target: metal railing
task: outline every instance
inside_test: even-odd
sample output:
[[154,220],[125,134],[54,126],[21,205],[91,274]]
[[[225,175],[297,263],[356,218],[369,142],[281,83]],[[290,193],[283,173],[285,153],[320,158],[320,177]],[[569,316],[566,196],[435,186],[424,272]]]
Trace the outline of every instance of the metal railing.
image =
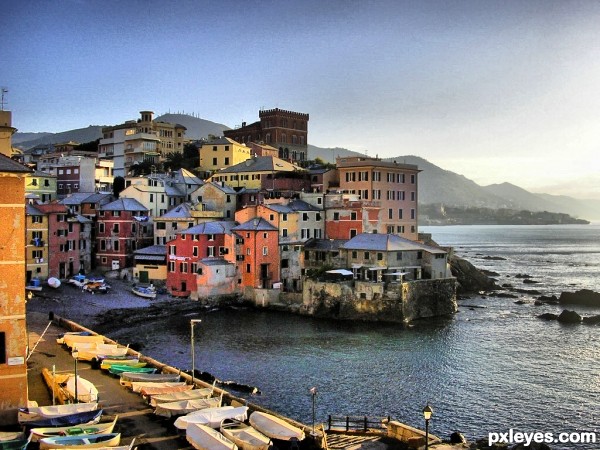
[[377,431],[382,431],[387,430],[387,423],[392,419],[388,416],[383,418],[379,417],[357,416],[338,416],[328,415],[328,431],[362,432]]

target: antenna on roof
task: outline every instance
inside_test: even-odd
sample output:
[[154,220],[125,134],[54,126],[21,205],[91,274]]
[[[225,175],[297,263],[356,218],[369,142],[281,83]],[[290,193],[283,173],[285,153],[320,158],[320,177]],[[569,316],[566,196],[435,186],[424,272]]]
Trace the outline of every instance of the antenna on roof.
[[5,99],[5,94],[8,93],[8,89],[5,87],[1,87],[1,95],[0,106],[0,110],[4,111]]

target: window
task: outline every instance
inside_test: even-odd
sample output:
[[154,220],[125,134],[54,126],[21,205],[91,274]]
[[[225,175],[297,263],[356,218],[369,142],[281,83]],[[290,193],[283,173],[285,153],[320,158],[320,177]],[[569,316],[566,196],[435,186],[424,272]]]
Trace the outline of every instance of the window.
[[154,194],[151,193],[149,197],[150,197],[149,200],[150,202],[154,202]]
[[120,217],[120,211],[113,211],[113,217]]
[[370,258],[370,253],[368,252],[364,252],[364,258],[365,260],[369,260]]
[[214,241],[215,239],[215,235],[213,234],[208,234],[208,241]]
[[115,251],[119,251],[119,241],[117,240],[116,239],[113,243],[113,250]]
[[136,223],[132,223],[131,226],[131,230],[132,234],[135,234],[137,231],[137,227]]
[[268,254],[268,247],[264,246],[263,247],[263,256],[267,256]]
[[282,221],[286,221],[288,220],[288,216],[287,213],[283,213],[282,216]]
[[269,220],[272,221],[274,221],[274,214],[270,214],[269,216]]
[[282,237],[287,237],[288,235],[288,230],[284,228],[283,230],[282,228]]
[[393,219],[393,210],[394,209],[390,208],[388,210],[388,217],[389,219]]
[[416,211],[415,209],[411,209],[411,219],[415,219],[416,217]]
[[174,245],[170,245],[169,248],[169,255],[176,255],[176,246]]
[[246,271],[247,273],[251,273],[251,266],[250,264],[246,264]]
[[383,253],[379,252],[377,254],[377,259],[378,261],[382,261],[383,259]]
[[168,268],[169,272],[175,272],[175,263],[174,261],[170,261],[168,265]]
[[33,186],[37,186],[38,184],[38,180],[35,178],[33,178],[31,182],[32,187]]
[[214,257],[215,255],[215,248],[214,246],[211,246],[207,247],[207,256],[210,257]]
[[101,241],[100,239],[100,249],[101,251],[105,251],[106,249],[106,242],[103,238]]
[[415,184],[416,182],[416,177],[413,173],[411,176],[411,184]]
[[417,258],[418,260],[422,259],[423,253],[422,251],[418,251],[417,254]]
[[321,221],[321,215],[320,213],[316,213],[316,221]]
[[265,231],[263,234],[263,238],[266,239],[267,239],[268,235]]
[[213,160],[212,165],[215,166],[217,165],[217,158],[213,158]]
[[352,259],[356,259],[358,258],[357,251],[352,251]]
[[287,259],[282,259],[281,262],[281,268],[288,268],[289,266],[289,260]]
[[224,163],[225,165],[229,165],[229,157],[225,157],[224,159]]
[[402,259],[402,252],[397,252],[396,255],[396,259],[397,261],[401,261]]
[[340,216],[339,212],[334,212],[333,219],[335,221],[339,221],[340,217]]
[[183,273],[187,273],[188,264],[186,262],[182,262],[181,264],[180,262],[180,272]]
[[120,224],[116,223],[114,225],[113,223],[112,232],[115,233],[119,233],[119,225]]
[[416,199],[416,193],[415,191],[411,191],[411,201],[415,201]]
[[398,217],[399,219],[403,219],[403,209],[399,209],[398,212]]
[[98,232],[100,233],[104,233],[105,231],[105,224],[103,223],[99,223],[98,226]]
[[355,212],[351,212],[351,220],[357,220],[357,213]]
[[350,239],[351,239],[357,235],[357,230],[355,229],[350,229],[349,236],[350,234]]
[[193,256],[197,257],[198,255],[198,248],[199,247],[195,246],[193,248]]
[[49,187],[50,184],[48,179],[45,179],[44,181],[44,185],[45,187]]
[[32,223],[42,223],[42,216],[32,216]]
[[303,219],[301,220],[306,221],[308,221],[309,220],[308,213],[303,213]]

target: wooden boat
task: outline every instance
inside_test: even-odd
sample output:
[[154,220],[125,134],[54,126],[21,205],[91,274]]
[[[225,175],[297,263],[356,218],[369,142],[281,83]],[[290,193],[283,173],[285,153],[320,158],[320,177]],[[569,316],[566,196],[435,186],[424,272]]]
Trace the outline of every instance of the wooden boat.
[[[64,385],[64,389],[72,400],[75,400],[75,391],[77,390],[77,397],[78,401],[86,403],[98,401],[98,391],[94,384],[78,375],[76,378],[74,374],[69,374],[67,381]],[[77,388],[75,390],[75,381],[77,381]]]
[[261,433],[250,425],[243,422],[231,419],[224,419],[220,426],[220,432],[228,439],[233,442],[242,450],[268,450],[270,445],[272,444],[270,438]]
[[95,359],[92,360],[92,363],[96,362],[96,364],[100,363],[99,364],[100,369],[107,370],[112,364],[123,365],[135,365],[140,362],[138,357],[128,355],[122,356],[101,355],[97,355]]
[[98,409],[98,403],[94,402],[95,403],[84,403],[44,406],[39,407],[39,406],[23,408],[19,408],[18,415],[18,419],[19,423],[23,423],[33,421],[40,419],[45,419],[66,416],[84,412],[90,412]]
[[[212,394],[212,389],[208,388],[203,388],[204,389],[194,389],[182,391],[175,392],[171,392],[162,394],[151,395],[149,402],[151,406],[156,406],[161,403],[174,402],[172,401],[190,400],[206,398],[210,397]],[[205,392],[204,393],[205,389],[209,392]]]
[[237,407],[229,406],[222,406],[215,408],[209,408],[193,412],[177,418],[174,423],[175,427],[181,430],[185,430],[190,424],[195,423],[205,425],[211,428],[219,428],[222,421],[226,419],[231,418],[241,421],[245,421],[247,418],[248,407],[244,406]]
[[290,424],[284,420],[270,414],[264,413],[259,411],[255,411],[250,416],[249,421],[252,426],[263,434],[272,439],[277,439],[287,441],[294,439],[300,441],[304,439],[305,435],[303,430]]
[[156,298],[157,292],[156,294],[156,290],[152,285],[148,287],[136,286],[132,288],[132,293],[133,293],[138,296],[145,298],[153,299]]
[[198,424],[191,424],[186,431],[186,440],[195,448],[199,450],[237,450],[237,445],[225,437],[219,432],[204,425]]
[[138,364],[128,365],[112,364],[108,369],[109,373],[116,375],[120,375],[124,373],[139,374],[154,374],[157,369],[153,367],[145,367],[147,363],[136,363]]
[[180,381],[180,375],[178,374],[166,373],[168,374],[146,373],[122,372],[120,381],[122,385],[130,385],[133,381],[154,382],[176,382]]
[[103,434],[112,433],[118,419],[118,414],[108,422],[99,422],[95,424],[83,424],[76,426],[50,427],[31,428],[29,438],[31,442],[38,442],[41,438],[56,436],[67,436],[87,434]]
[[98,422],[104,410],[100,409],[99,410],[87,411],[61,416],[52,417],[26,421],[21,424],[27,429],[66,426],[74,426],[83,424],[90,425]]
[[[164,395],[173,393],[177,393],[189,391],[193,389],[193,385],[188,384],[185,382],[181,382],[176,385],[170,386],[147,386],[141,389],[140,394],[144,397],[150,398],[155,395]],[[179,400],[183,400],[181,399],[174,399],[171,401]],[[196,398],[201,398],[200,396]]]
[[138,381],[134,381],[129,383],[132,391],[136,393],[140,393],[143,389],[154,386],[158,387],[181,386],[186,384],[185,382],[177,381],[158,382]]
[[67,347],[72,348],[79,342],[88,343],[92,342],[95,343],[104,343],[104,337],[99,335],[89,335],[91,334],[83,335],[69,334],[65,334],[63,338],[63,342]]
[[222,396],[218,397],[189,400],[185,400],[163,403],[157,404],[154,414],[168,418],[187,414],[196,411],[208,408],[220,407],[222,402]]
[[43,438],[39,440],[39,446],[40,450],[53,449],[75,449],[94,448],[111,447],[119,445],[121,436],[121,433],[107,433],[105,434],[95,434],[72,436],[56,436]]
[[83,285],[82,290],[93,294],[98,293],[108,293],[108,292],[111,288],[111,286],[107,284],[102,281],[96,281],[92,282],[88,282]]
[[79,336],[88,335],[92,335],[88,332],[84,331],[78,331],[76,332],[67,332],[60,334],[58,338],[56,339],[57,343],[57,344],[61,345],[64,344],[64,337],[70,335],[75,335]]

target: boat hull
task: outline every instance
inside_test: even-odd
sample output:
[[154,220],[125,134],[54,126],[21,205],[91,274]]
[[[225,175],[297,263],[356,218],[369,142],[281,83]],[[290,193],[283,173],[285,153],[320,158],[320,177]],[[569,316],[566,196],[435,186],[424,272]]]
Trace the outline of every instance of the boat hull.
[[284,420],[270,414],[264,413],[259,411],[255,411],[250,416],[249,421],[252,426],[263,434],[272,439],[276,439],[285,441],[296,440],[300,441],[304,439],[305,435],[303,430],[288,423]]
[[186,439],[192,446],[198,450],[237,450],[237,446],[225,437],[219,432],[206,426],[198,424],[191,424],[186,431]]
[[119,445],[121,436],[120,433],[108,433],[106,434],[87,435],[79,436],[65,436],[44,438],[39,441],[39,446],[40,450],[57,449],[73,449],[96,448],[111,447]]

